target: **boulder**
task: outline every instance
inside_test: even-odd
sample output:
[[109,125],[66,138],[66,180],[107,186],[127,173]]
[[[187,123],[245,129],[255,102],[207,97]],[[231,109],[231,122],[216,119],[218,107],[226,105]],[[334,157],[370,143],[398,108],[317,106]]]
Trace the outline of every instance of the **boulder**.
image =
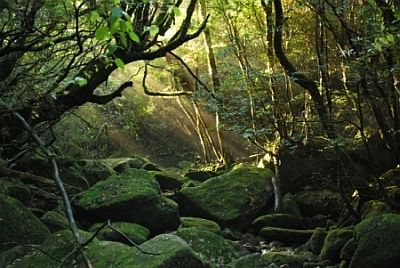
[[45,224],[50,231],[51,232],[57,232],[62,230],[69,229],[69,224],[67,219],[64,214],[60,211],[52,210],[53,211],[48,211],[41,217],[41,221]]
[[301,218],[302,216],[300,210],[300,209],[297,203],[296,198],[293,194],[289,193],[286,193],[282,198],[282,212],[288,214]]
[[361,212],[361,218],[364,219],[371,217],[373,217],[381,214],[388,213],[392,212],[392,209],[384,202],[377,200],[369,200],[362,205]]
[[[102,228],[97,234],[97,238],[101,240],[112,241],[123,243],[132,246],[132,243],[126,238],[128,238],[136,244],[141,244],[148,240],[150,233],[149,229],[142,226],[134,223],[120,222],[115,222],[110,225],[116,230],[112,229],[107,225]],[[94,234],[105,224],[97,223],[89,227],[89,231]]]
[[159,185],[152,174],[146,171],[137,169],[128,169],[121,174],[112,176],[105,181],[101,181],[79,195],[75,197],[74,202],[77,218],[88,219],[94,222],[104,222],[109,219],[113,222],[119,221],[136,223],[149,228],[152,234],[158,234],[168,230],[173,230],[179,227],[179,220],[178,205],[173,201],[161,195]]
[[115,164],[113,168],[116,172],[121,173],[130,168],[138,169],[142,168],[143,165],[147,163],[148,162],[144,159],[139,157],[130,157],[132,158],[125,159]]
[[212,171],[194,170],[189,170],[183,175],[186,177],[192,180],[203,182],[213,177],[217,176],[217,173]]
[[400,260],[400,215],[389,213],[387,214],[383,214],[373,217],[367,218],[355,226],[355,237],[356,249],[350,263],[349,268],[357,268],[361,267],[366,268],[389,268],[398,267]]
[[209,232],[219,233],[221,232],[221,228],[216,222],[209,220],[200,218],[192,217],[180,217],[181,225],[182,228],[187,228],[192,227],[196,228],[200,230],[211,231]]
[[303,227],[303,224],[300,218],[297,217],[289,214],[277,213],[273,214],[270,214],[261,216],[257,218],[252,222],[252,226],[255,232],[259,232],[259,230],[266,226],[275,227],[294,229],[299,229]]
[[49,231],[43,223],[17,199],[4,195],[0,195],[0,252],[1,252],[19,244],[39,244],[45,240],[50,235]]
[[90,186],[92,186],[99,181],[107,179],[110,176],[115,174],[115,171],[106,163],[102,161],[94,160],[90,160],[92,161],[86,161],[84,165],[80,168],[80,170],[88,182]]
[[326,238],[325,237],[324,243],[319,256],[320,261],[329,260],[333,262],[334,263],[338,263],[340,260],[340,255],[341,251],[344,246],[353,236],[353,230],[348,228],[340,228],[338,229],[333,229],[328,231]]
[[350,262],[352,257],[354,254],[356,246],[354,238],[353,238],[346,242],[346,243],[343,247],[340,253],[340,258],[341,260],[345,260],[348,264]]
[[17,199],[22,203],[27,206],[31,205],[32,199],[32,195],[29,189],[21,183],[16,182],[7,180],[6,178],[1,178],[0,181],[0,194],[6,195]]
[[202,183],[196,187],[186,187],[181,190],[181,205],[184,216],[194,216],[213,220],[222,226],[227,227],[240,228],[248,226],[254,218],[260,215],[270,203],[273,196],[273,189],[271,181],[273,174],[270,170],[251,167],[240,167],[230,172],[210,179]]
[[306,263],[306,259],[302,257],[297,255],[284,252],[270,252],[263,255],[257,253],[244,256],[232,262],[231,265],[232,268],[254,268],[275,267],[283,267],[298,268],[302,268],[305,261]]
[[303,191],[296,194],[296,199],[300,209],[302,215],[307,217],[311,217],[319,214],[324,215],[328,215],[331,217],[337,217],[341,211],[341,206],[340,202],[341,198],[340,194],[329,190],[319,190],[317,191]]
[[233,243],[212,232],[201,230],[192,227],[190,228],[184,228],[176,230],[176,235],[183,239],[202,259],[212,264],[216,267],[225,267],[228,263],[232,262],[234,258],[240,257]]
[[327,231],[325,229],[321,228],[316,228],[313,233],[309,240],[310,246],[311,251],[315,254],[319,255],[324,244],[325,239],[327,235]]
[[[141,245],[142,252],[135,247],[131,247],[117,242],[107,241],[100,241],[95,238],[85,248],[88,257],[93,267],[110,267],[133,268],[151,267],[154,268],[185,268],[189,267],[198,268],[203,268],[208,267],[183,240],[176,236],[170,235],[161,235],[146,242]],[[63,231],[53,234],[37,249],[32,248],[28,251],[21,248],[14,248],[0,255],[0,267],[37,268],[35,267],[47,268],[60,267],[64,268],[75,267],[86,267],[78,251],[74,251],[75,245],[70,231]],[[90,238],[91,234],[81,231],[80,234],[84,241]],[[63,259],[63,263],[59,262]]]
[[279,241],[290,244],[291,243],[296,243],[301,244],[307,242],[307,241],[311,236],[313,234],[313,230],[302,230],[292,229],[273,227],[265,227],[261,229],[259,234],[263,237],[268,241]]
[[169,171],[151,171],[155,178],[158,182],[160,186],[162,191],[179,191],[184,183],[188,181],[188,179],[176,173]]

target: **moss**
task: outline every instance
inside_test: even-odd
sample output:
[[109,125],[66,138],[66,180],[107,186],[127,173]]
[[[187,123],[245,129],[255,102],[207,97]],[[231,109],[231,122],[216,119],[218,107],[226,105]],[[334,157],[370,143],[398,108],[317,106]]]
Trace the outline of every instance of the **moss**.
[[319,255],[324,244],[325,239],[327,235],[327,231],[325,229],[321,228],[316,228],[313,233],[309,240],[310,244],[311,251],[315,254]]
[[287,243],[305,243],[311,236],[313,232],[312,230],[302,230],[290,229],[274,227],[265,227],[260,230],[260,235],[264,237],[267,241],[279,241]]
[[327,190],[320,190],[316,191],[307,191],[299,192],[296,196],[297,203],[298,203],[300,208],[302,216],[311,217],[319,214],[324,215],[328,215],[332,217],[336,217],[340,213],[341,209],[340,203],[339,201],[341,198],[339,193],[334,192]]
[[58,211],[47,211],[41,218],[42,222],[48,227],[51,232],[55,232],[69,228],[68,219],[64,216],[62,212]]
[[17,199],[25,205],[30,205],[32,201],[32,195],[28,188],[26,187],[21,183],[13,182],[6,179],[2,179],[1,181],[0,179],[0,194],[3,194]]
[[349,268],[356,268],[360,267],[367,268],[388,268],[397,267],[400,262],[400,215],[388,213],[389,214],[382,214],[374,217],[370,217],[364,220],[355,227],[355,232],[356,250],[350,264]]
[[14,198],[3,195],[0,195],[0,252],[10,248],[18,244],[37,244],[42,242],[48,237],[50,233],[49,231],[32,212],[25,208],[21,202]]
[[288,214],[301,218],[302,217],[299,206],[298,205],[296,199],[296,197],[290,193],[286,193],[282,198],[282,212]]
[[302,227],[302,223],[301,219],[292,215],[286,214],[276,213],[274,214],[270,214],[261,216],[257,218],[252,222],[252,226],[257,233],[261,228],[268,226],[273,227],[287,228],[291,228],[294,229]]
[[[140,225],[134,223],[120,222],[115,222],[111,224],[115,229],[121,232],[131,239],[131,240],[137,244],[140,244],[148,240],[150,233],[149,229]],[[98,233],[98,237],[100,240],[104,240],[120,242],[132,246],[130,242],[124,237],[120,234],[107,226],[106,226]],[[99,223],[92,225],[88,230],[94,233],[104,224]]]
[[149,173],[153,174],[160,186],[163,191],[167,190],[174,191],[180,190],[183,184],[184,183],[188,181],[188,179],[176,173],[169,171],[152,171]]
[[391,208],[385,203],[381,201],[377,200],[371,200],[364,203],[361,210],[361,215],[362,219],[366,219],[367,218],[376,216],[381,214],[388,213],[392,212]]
[[273,192],[271,181],[273,174],[270,170],[248,167],[241,167],[223,175],[209,179],[196,187],[187,187],[181,190],[184,210],[188,215],[212,219],[225,225],[238,225],[244,222],[248,223],[260,210],[264,209],[272,197]]
[[236,260],[231,264],[233,268],[250,268],[248,267],[254,268],[275,267],[275,264],[277,268],[282,265],[286,265],[291,268],[303,268],[303,263],[307,261],[306,258],[293,254],[282,252],[270,252],[262,255],[260,254],[255,254],[247,255]]
[[218,234],[221,230],[220,226],[215,222],[210,220],[200,218],[192,217],[182,217],[180,218],[181,222],[181,227],[183,228],[194,227],[198,229],[213,232]]
[[87,161],[85,165],[81,168],[81,171],[89,183],[90,185],[94,185],[96,182],[107,179],[110,176],[115,174],[115,171],[106,163],[102,161]]
[[238,257],[238,253],[232,243],[218,235],[212,232],[201,230],[192,227],[190,228],[184,228],[176,230],[176,235],[180,237],[203,259],[219,267],[224,267],[224,265],[230,263],[233,259]]
[[335,229],[328,231],[328,233],[325,239],[323,247],[322,247],[320,255],[319,254],[320,261],[329,260],[333,262],[334,263],[338,263],[340,259],[340,253],[343,247],[353,236],[353,230],[351,229],[346,228],[342,228],[340,229]]

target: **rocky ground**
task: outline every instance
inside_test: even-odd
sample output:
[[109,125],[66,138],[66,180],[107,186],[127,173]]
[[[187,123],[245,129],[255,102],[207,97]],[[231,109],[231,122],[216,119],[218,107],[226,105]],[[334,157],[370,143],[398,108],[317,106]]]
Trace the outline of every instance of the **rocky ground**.
[[[272,171],[240,164],[227,171],[185,170],[162,168],[139,157],[124,159],[60,161],[60,172],[72,200],[74,212],[87,255],[94,267],[147,267],[151,268],[224,267],[242,268],[265,267],[311,267],[390,268],[397,267],[400,257],[400,216],[385,203],[377,200],[368,201],[361,207],[361,220],[352,220],[339,193],[323,184],[314,187],[292,184],[284,187],[283,208],[279,213],[273,211]],[[20,172],[28,171],[37,174],[35,183],[23,183],[4,177],[0,181],[0,267],[85,267],[69,230],[62,203],[51,182],[42,179],[51,177],[51,170],[44,158],[26,158],[20,168]]]

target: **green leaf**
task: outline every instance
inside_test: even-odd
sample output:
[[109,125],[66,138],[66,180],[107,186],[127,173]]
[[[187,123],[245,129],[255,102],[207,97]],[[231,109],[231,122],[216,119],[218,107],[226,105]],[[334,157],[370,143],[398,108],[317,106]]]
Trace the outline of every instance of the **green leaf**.
[[102,26],[98,28],[95,33],[95,38],[100,41],[104,40],[105,39],[110,37],[110,33],[107,27],[103,26]]
[[159,31],[159,27],[156,25],[151,25],[149,29],[150,35],[153,36],[157,35]]
[[91,23],[95,23],[100,17],[99,13],[96,11],[92,11],[90,15],[90,21]]
[[[123,28],[127,29],[126,30],[126,32],[133,32],[133,28],[131,22],[129,21],[123,21],[123,22],[125,25]],[[122,26],[121,28],[122,30]]]
[[119,7],[113,7],[111,10],[111,16],[119,18],[122,17],[123,13],[123,10]]
[[107,46],[107,48],[109,52],[110,53],[112,54],[113,53],[117,50],[117,46],[115,44],[111,43],[110,42]]
[[181,12],[179,8],[177,7],[173,7],[173,10],[174,16],[178,17],[176,16],[180,16]]
[[74,78],[73,82],[77,85],[81,87],[85,86],[87,83],[87,79],[78,76]]
[[114,60],[116,65],[117,65],[119,69],[124,70],[125,66],[124,62],[119,58],[115,58],[115,60]]
[[132,31],[133,32],[129,32],[128,34],[131,40],[137,43],[140,43],[140,41],[139,37],[136,33]]
[[386,38],[389,43],[394,43],[395,41],[395,36],[393,34],[390,34],[386,35]]
[[121,45],[125,48],[129,47],[128,46],[126,35],[125,33],[120,33],[120,39]]

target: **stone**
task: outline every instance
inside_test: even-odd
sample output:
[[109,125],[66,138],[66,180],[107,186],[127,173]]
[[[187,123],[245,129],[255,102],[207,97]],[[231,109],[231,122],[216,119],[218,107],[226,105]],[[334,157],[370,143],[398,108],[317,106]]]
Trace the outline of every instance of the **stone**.
[[299,229],[303,227],[303,225],[301,219],[295,216],[289,214],[277,213],[273,213],[275,214],[270,214],[261,216],[257,218],[252,222],[252,226],[255,232],[258,233],[260,229],[267,226],[271,227],[275,227],[293,229]]
[[4,195],[0,195],[0,252],[1,252],[17,245],[32,244],[39,244],[45,240],[50,235],[49,231],[43,223],[17,199]]
[[127,169],[131,168],[138,169],[142,168],[143,165],[147,163],[147,161],[139,157],[135,157],[137,156],[126,159],[123,160],[114,165],[113,169],[117,172],[120,173],[124,172]]
[[99,181],[104,180],[111,176],[115,174],[115,171],[106,163],[102,161],[99,161],[96,160],[92,161],[86,161],[84,166],[80,168],[80,170],[88,182],[90,186],[92,186]]
[[327,231],[325,229],[321,228],[316,228],[313,233],[309,240],[310,244],[310,248],[313,253],[319,255],[324,244],[325,239],[327,235]]
[[346,242],[346,243],[343,247],[340,253],[340,259],[343,260],[344,260],[349,263],[350,262],[352,257],[354,254],[356,246],[354,238],[353,238]]
[[213,177],[217,176],[217,173],[216,173],[212,171],[194,170],[189,170],[183,175],[186,177],[192,180],[203,182]]
[[273,227],[265,227],[261,229],[259,234],[263,237],[268,241],[275,241],[273,240],[280,241],[286,243],[297,243],[301,244],[307,242],[307,241],[311,236],[313,234],[313,230],[302,230],[292,229]]
[[[110,225],[118,231],[113,230],[107,225],[98,232],[97,238],[101,240],[112,241],[123,243],[132,246],[132,244],[129,240],[119,233],[120,232],[122,233],[136,244],[141,244],[148,240],[150,234],[150,230],[138,224],[133,223],[121,222],[114,222]],[[100,223],[96,223],[89,228],[89,230],[93,235],[97,232],[99,228],[105,224]]]
[[300,210],[300,209],[297,203],[296,198],[293,194],[289,193],[286,193],[282,198],[282,211],[283,213],[292,215],[297,217],[300,218],[302,217]]
[[303,191],[296,194],[296,199],[298,204],[300,208],[301,214],[306,217],[312,217],[319,214],[323,215],[327,215],[334,218],[338,216],[342,209],[340,203],[341,197],[339,193],[333,192],[329,190],[320,190],[316,191]]
[[47,211],[41,218],[41,220],[52,233],[67,229],[69,229],[69,224],[67,219],[64,214],[60,211],[53,210],[51,211]]
[[179,191],[184,183],[188,181],[188,179],[176,173],[175,173],[168,171],[151,171],[160,186],[162,191],[171,191],[175,192]]
[[369,217],[357,224],[355,228],[355,236],[356,249],[350,263],[349,268],[357,268],[361,267],[366,268],[389,268],[398,267],[400,260],[400,215],[391,213],[383,214],[373,217]]
[[381,214],[388,213],[392,212],[392,209],[384,202],[377,200],[369,200],[362,205],[361,210],[361,218],[364,219],[371,217],[373,217]]
[[236,260],[231,263],[232,268],[253,268],[276,267],[284,267],[283,265],[288,265],[285,267],[295,268],[303,268],[303,263],[306,262],[306,259],[297,255],[284,252],[270,252],[263,255],[257,253],[244,256]]
[[271,181],[273,174],[270,170],[251,167],[240,167],[230,172],[210,179],[202,183],[196,187],[186,187],[181,190],[181,205],[183,216],[194,216],[213,220],[224,227],[230,227],[240,229],[248,226],[254,218],[260,215],[271,202],[273,195],[273,189]]
[[215,222],[210,220],[194,217],[180,217],[181,225],[182,228],[187,228],[192,227],[196,228],[200,230],[211,231],[209,232],[220,233],[221,231],[221,227]]
[[6,195],[17,199],[22,203],[27,206],[31,205],[32,200],[33,198],[31,193],[30,190],[21,183],[10,181],[5,178],[1,178],[3,179],[0,179],[0,194]]
[[353,230],[349,228],[337,228],[339,229],[335,229],[329,230],[325,239],[324,244],[321,250],[319,257],[320,261],[329,260],[333,262],[334,263],[338,263],[340,260],[340,254],[343,247],[353,236]]
[[212,232],[201,230],[192,227],[190,228],[181,228],[176,231],[176,235],[183,239],[202,259],[212,264],[217,267],[224,267],[234,259],[239,257],[237,250],[233,244],[228,240],[226,240],[222,237]]
[[113,222],[130,222],[139,224],[150,229],[153,235],[162,233],[168,230],[173,230],[177,229],[180,223],[178,209],[178,205],[173,201],[161,195],[159,185],[152,174],[146,171],[137,169],[127,169],[122,174],[109,177],[106,181],[101,181],[74,198],[73,202],[76,209],[76,214],[78,219],[88,219],[93,222],[104,222],[109,219]]

